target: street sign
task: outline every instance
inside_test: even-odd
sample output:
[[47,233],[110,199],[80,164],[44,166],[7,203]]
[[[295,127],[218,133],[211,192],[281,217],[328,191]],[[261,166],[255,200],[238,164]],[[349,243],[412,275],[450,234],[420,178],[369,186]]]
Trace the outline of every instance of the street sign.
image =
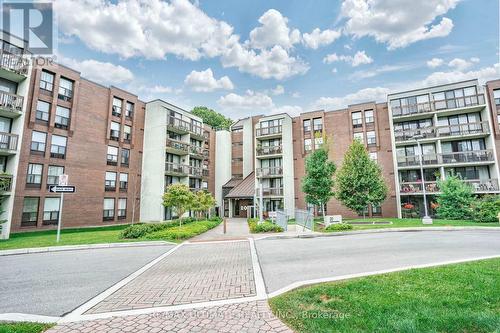
[[49,192],[54,193],[73,193],[76,191],[76,187],[74,186],[64,186],[54,185],[50,185],[49,188]]
[[69,178],[67,174],[61,174],[60,176],[59,174],[58,181],[58,185],[61,186],[67,186],[68,184],[68,178]]

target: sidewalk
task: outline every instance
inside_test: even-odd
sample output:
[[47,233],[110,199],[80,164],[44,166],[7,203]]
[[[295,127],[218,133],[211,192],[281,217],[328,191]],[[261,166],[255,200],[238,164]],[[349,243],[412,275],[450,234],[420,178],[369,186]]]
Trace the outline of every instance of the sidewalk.
[[190,242],[212,241],[219,240],[245,239],[252,236],[248,227],[247,220],[244,218],[226,218],[226,233],[224,233],[224,221],[218,226],[206,232],[191,239]]

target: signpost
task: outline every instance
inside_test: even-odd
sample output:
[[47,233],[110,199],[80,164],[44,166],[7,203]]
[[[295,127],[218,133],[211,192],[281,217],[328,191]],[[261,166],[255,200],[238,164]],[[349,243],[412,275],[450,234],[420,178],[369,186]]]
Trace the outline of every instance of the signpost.
[[64,193],[73,193],[76,191],[76,187],[68,185],[68,175],[64,174],[60,175],[59,176],[58,185],[53,185],[49,186],[49,192],[54,193],[61,193],[60,198],[60,202],[58,218],[57,235],[56,242],[58,243],[60,240],[60,233],[62,221],[62,213],[64,197]]

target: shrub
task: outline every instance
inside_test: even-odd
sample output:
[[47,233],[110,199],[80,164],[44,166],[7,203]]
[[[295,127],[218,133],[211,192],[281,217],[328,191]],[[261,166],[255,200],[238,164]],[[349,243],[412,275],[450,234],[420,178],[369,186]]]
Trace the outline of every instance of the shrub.
[[255,218],[249,218],[248,221],[249,228],[252,234],[253,233],[258,233],[279,232],[283,232],[283,228],[269,221],[264,221],[264,222],[260,224],[258,223],[259,219]]
[[[125,239],[135,239],[144,237],[148,234],[169,228],[172,228],[179,224],[178,220],[172,220],[172,221],[160,223],[143,223],[132,225],[128,227],[121,232],[120,238]],[[196,218],[188,217],[183,220],[183,224],[188,224],[196,221]]]
[[472,205],[473,217],[476,222],[498,222],[498,214],[500,211],[500,195],[487,195],[477,199]]
[[469,219],[472,214],[471,206],[474,199],[472,188],[456,176],[451,176],[442,181],[438,181],[438,187],[442,193],[436,199],[438,204],[436,212],[439,217],[444,219],[459,220]]
[[215,227],[220,224],[220,218],[216,221],[205,220],[181,225],[183,226],[175,226],[154,232],[153,232],[145,236],[147,239],[156,240],[160,239],[163,240],[175,240],[173,241],[184,240],[190,238],[205,232]]
[[336,224],[332,224],[325,228],[325,231],[334,232],[339,231],[343,231],[352,230],[353,228],[353,226],[349,224],[345,223],[340,223]]

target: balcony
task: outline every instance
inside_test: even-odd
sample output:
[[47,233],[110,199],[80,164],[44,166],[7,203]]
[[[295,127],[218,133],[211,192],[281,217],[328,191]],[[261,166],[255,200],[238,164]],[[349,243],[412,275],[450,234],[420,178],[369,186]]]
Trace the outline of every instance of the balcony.
[[475,180],[465,180],[463,181],[471,185],[474,191],[474,192],[478,193],[487,192],[495,192],[500,191],[499,185],[498,183],[498,179],[479,179]]
[[201,167],[189,166],[188,168],[189,172],[189,176],[191,177],[195,177],[200,178],[203,176],[203,169]]
[[257,152],[257,156],[261,156],[276,155],[282,154],[282,146],[259,146],[261,147],[257,147],[256,152]]
[[256,137],[264,137],[277,136],[281,136],[282,130],[282,126],[280,125],[276,126],[268,127],[260,127],[256,129]]
[[[499,185],[497,179],[476,179],[472,180],[462,180],[466,183],[470,185],[475,193],[483,193],[496,192],[500,191]],[[404,182],[400,184],[400,193],[403,195],[422,194],[422,182]],[[436,181],[426,181],[425,184],[426,194],[439,194],[440,192],[439,188]]]
[[412,141],[414,136],[421,136],[423,140],[427,139],[442,138],[458,136],[482,136],[490,134],[489,125],[487,121],[482,122],[451,125],[447,125],[415,129],[399,131],[395,131],[395,141],[398,142]]
[[[408,194],[419,194],[423,193],[423,189],[422,182],[402,182],[400,185],[400,193],[405,195]],[[425,185],[426,193],[429,194],[433,194],[439,192],[439,189],[436,181],[425,181]]]
[[0,116],[2,116],[10,118],[14,118],[19,117],[22,113],[23,109],[23,105],[24,97],[6,92],[0,91]]
[[193,145],[190,145],[189,148],[189,153],[200,158],[204,158],[204,157],[208,156],[208,150],[202,147]]
[[[422,163],[424,167],[445,164],[488,164],[494,161],[493,150],[478,150],[476,151],[455,152],[438,154],[427,154],[422,156]],[[419,155],[414,155],[408,156],[397,157],[398,167],[402,168],[409,167],[419,167]]]
[[202,177],[205,178],[209,177],[209,170],[207,169],[203,169],[202,172]]
[[189,144],[183,142],[170,139],[166,139],[166,151],[177,155],[187,155],[189,152]]
[[428,113],[431,112],[440,112],[448,110],[453,110],[463,108],[468,108],[476,106],[481,106],[482,108],[485,104],[485,99],[484,94],[471,95],[473,96],[458,97],[450,99],[440,100],[429,102],[421,103],[410,105],[398,106],[392,107],[392,114],[393,118],[415,115]]
[[279,188],[263,188],[263,196],[267,197],[274,196],[283,196],[283,188],[281,187]]
[[12,183],[12,179],[13,179],[12,175],[4,174],[0,174],[0,194],[4,194],[5,192],[9,192],[11,191]]
[[206,137],[203,128],[199,126],[191,124],[190,127],[190,133],[192,137],[202,141],[206,140]]
[[283,175],[283,168],[281,167],[270,167],[268,168],[257,168],[256,171],[257,177],[265,178],[280,177]]
[[4,78],[11,81],[19,82],[25,79],[28,74],[29,64],[29,60],[20,55],[9,53],[4,50],[0,50],[0,55],[1,59],[0,64],[0,77]]
[[167,126],[168,130],[180,134],[188,134],[191,128],[191,124],[188,122],[184,120],[178,118],[172,117],[168,117]]
[[188,168],[189,166],[183,164],[167,162],[165,164],[165,173],[170,175],[181,176],[187,176],[188,172]]
[[10,155],[15,154],[17,150],[18,140],[18,135],[9,133],[0,132],[0,155]]

